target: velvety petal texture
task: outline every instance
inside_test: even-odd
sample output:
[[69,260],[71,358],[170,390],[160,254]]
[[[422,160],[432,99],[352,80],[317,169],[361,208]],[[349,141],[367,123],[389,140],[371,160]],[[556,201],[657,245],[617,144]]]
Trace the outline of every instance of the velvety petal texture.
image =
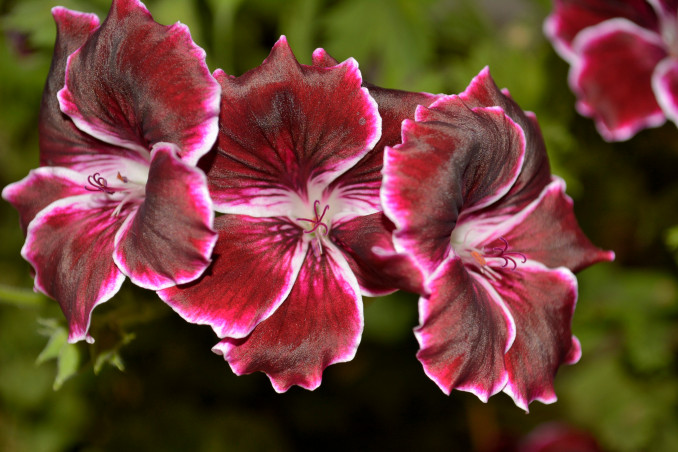
[[22,253],[35,269],[35,288],[58,300],[70,324],[69,341],[93,340],[88,334],[92,309],[115,295],[126,276],[140,286],[157,290],[198,278],[209,264],[217,234],[211,229],[214,215],[205,175],[194,165],[211,147],[216,139],[220,88],[207,69],[204,52],[193,43],[185,25],[163,26],[155,22],[143,4],[136,0],[113,0],[109,15],[100,26],[98,17],[57,7],[52,10],[58,28],[52,64],[44,90],[40,116],[40,168],[32,171],[25,179],[5,188],[2,195],[18,209],[27,238]]
[[322,256],[308,254],[290,294],[272,316],[258,325],[249,337],[241,340],[227,339],[214,346],[214,351],[225,356],[235,373],[239,375],[262,370],[268,375],[276,392],[284,392],[294,384],[312,390],[320,386],[322,370],[333,363],[350,361],[356,353],[363,327],[362,302],[358,285],[354,275],[340,253],[328,246]]
[[[184,318],[192,323],[209,324],[222,340],[212,350],[223,355],[237,375],[260,371],[267,374],[277,392],[284,392],[294,384],[310,390],[319,386],[323,371],[329,365],[350,360],[355,355],[363,329],[362,295],[387,294],[401,287],[423,290],[423,276],[410,257],[395,250],[391,237],[394,224],[381,212],[380,193],[384,146],[400,143],[400,122],[414,116],[418,104],[430,105],[437,96],[373,88],[382,104],[373,99],[353,59],[339,63],[321,49],[314,51],[312,66],[298,63],[283,35],[261,65],[237,78],[218,70],[214,74],[223,89],[216,153],[204,160],[209,189],[217,211],[223,214],[214,220],[219,237],[214,250],[212,266],[195,282],[162,290],[159,295]],[[388,136],[382,134],[382,127],[388,127]]]
[[276,43],[267,59],[258,67],[237,78],[231,77],[219,70],[214,73],[222,88],[221,119],[217,153],[208,172],[211,193],[218,211],[259,216],[283,214],[289,211],[289,191],[306,196],[309,183],[324,187],[350,168],[374,147],[380,136],[381,122],[376,103],[369,95],[367,89],[361,87],[362,80],[356,61],[351,59],[329,68],[302,65],[297,62],[284,36]]
[[578,227],[563,181],[550,175],[544,145],[534,115],[523,113],[507,95],[499,91],[485,68],[460,95],[441,98],[427,107],[418,107],[415,119],[403,122],[403,144],[386,148],[381,193],[385,213],[395,225],[394,235],[395,250],[413,255],[424,281],[419,302],[419,325],[415,331],[420,347],[418,355],[426,373],[446,394],[455,389],[473,392],[483,401],[503,389],[525,411],[533,399],[548,403],[555,401],[552,382],[559,365],[577,362],[581,349],[570,328],[576,297],[576,279],[572,273],[596,262],[612,260],[615,254],[595,248]]
[[660,0],[636,0],[623,2],[607,0],[557,0],[554,5],[554,10],[545,21],[544,30],[561,56],[571,64],[569,79],[570,87],[577,96],[577,109],[581,115],[593,118],[600,134],[606,141],[621,141],[629,139],[642,129],[660,126],[668,119],[678,124],[677,106],[678,84],[673,82],[678,70],[678,61],[674,56],[678,47],[678,25],[676,2]]

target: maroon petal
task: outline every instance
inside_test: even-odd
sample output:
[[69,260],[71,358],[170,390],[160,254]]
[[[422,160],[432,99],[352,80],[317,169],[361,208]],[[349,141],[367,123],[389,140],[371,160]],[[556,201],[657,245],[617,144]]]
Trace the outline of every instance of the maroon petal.
[[658,63],[665,58],[667,54],[660,36],[644,29],[624,19],[613,19],[586,30],[580,34],[574,44],[575,50],[580,57],[572,66],[570,74],[570,86],[578,97],[577,108],[582,115],[593,117],[601,136],[608,141],[622,141],[630,138],[638,131],[647,127],[657,127],[665,122],[665,116],[655,97],[652,87],[652,75]]
[[69,323],[69,343],[84,339],[93,342],[88,332],[92,310],[115,295],[124,280],[124,276],[115,265],[112,258],[115,233],[122,221],[122,217],[111,215],[115,206],[99,201],[99,194],[66,198],[55,202],[40,212],[29,225],[26,242],[22,250],[22,255],[35,269],[35,288],[58,301]]
[[517,213],[539,195],[545,186],[551,182],[551,172],[545,145],[538,123],[534,114],[530,112],[525,112],[504,92],[497,87],[490,74],[489,68],[485,67],[471,82],[467,88],[459,97],[469,108],[498,106],[513,120],[521,127],[525,135],[526,147],[522,168],[518,177],[507,194],[499,201],[491,206],[494,215],[504,214],[508,215]]
[[588,27],[596,25],[606,20],[619,17],[633,21],[642,27],[655,31],[659,31],[659,23],[656,13],[646,0],[626,0],[622,1],[616,0],[555,0],[554,10],[547,18],[544,25],[544,31],[562,57],[569,60],[573,56],[572,43],[579,32]]
[[396,225],[395,239],[397,251],[412,253],[420,267],[429,274],[446,258],[450,248],[450,235],[463,208],[465,212],[481,209],[505,195],[514,183],[520,171],[525,150],[525,139],[522,129],[498,107],[469,109],[457,96],[450,96],[433,104],[429,110],[419,107],[418,114],[427,122],[414,122],[407,120],[403,123],[403,144],[385,150],[384,177],[381,195],[385,213]]
[[565,182],[555,176],[553,181],[532,204],[523,211],[502,224],[488,238],[487,243],[500,236],[505,238],[513,250],[521,253],[531,260],[542,263],[551,268],[563,266],[576,272],[598,262],[614,260],[614,252],[604,251],[594,246],[580,229],[573,210],[573,202],[565,193]]
[[249,337],[242,339],[226,339],[212,348],[216,353],[223,354],[235,373],[239,375],[262,371],[267,374],[277,392],[284,392],[294,384],[312,390],[320,386],[323,369],[334,363],[348,361],[353,358],[359,343],[363,327],[362,303],[358,285],[348,265],[339,252],[326,246],[318,258],[312,252],[308,253],[295,284],[289,296],[273,315],[258,325]]
[[[383,165],[383,153],[386,146],[395,146],[401,142],[401,125],[404,119],[414,119],[416,108],[420,105],[427,106],[443,96],[420,92],[410,92],[398,90],[381,88],[368,83],[364,83],[370,94],[377,102],[379,113],[382,119],[382,133],[379,141],[367,155],[333,183],[334,187],[341,186],[344,192],[349,196],[355,196],[370,202],[376,207],[380,206],[379,197],[379,190],[382,178],[381,172]],[[330,67],[339,63],[323,49],[318,47],[313,53],[313,64],[322,67]]]
[[667,118],[678,124],[678,59],[672,57],[668,57],[660,63],[656,68],[652,79],[653,91],[658,102]]
[[228,76],[221,71],[214,72],[222,87],[222,98],[218,152],[208,173],[210,188],[217,210],[259,216],[269,216],[282,195],[291,191],[304,195],[311,180],[318,185],[326,185],[355,164],[376,144],[380,135],[381,123],[376,104],[365,88],[361,88],[362,79],[356,63],[353,58],[333,67],[305,66],[297,62],[284,37],[281,37],[266,60],[258,67],[237,78]]
[[423,276],[410,257],[396,252],[392,242],[392,233],[394,226],[381,212],[365,216],[360,216],[332,227],[331,234],[331,239],[342,251],[358,281],[364,294],[370,296],[378,296],[390,293],[397,289],[403,289],[420,294],[423,290]]
[[571,324],[577,297],[577,283],[573,274],[564,268],[552,270],[536,265],[523,265],[516,271],[503,272],[504,279],[494,285],[496,289],[508,306],[516,326],[516,337],[506,356],[506,367],[510,378],[503,391],[512,397],[517,405],[527,411],[529,403],[536,400],[546,403],[553,403],[556,399],[553,384],[553,380],[560,365],[567,363],[573,344]]
[[64,87],[67,57],[77,50],[99,26],[99,20],[95,15],[71,11],[62,7],[56,7],[51,10],[57,26],[57,35],[51,67],[43,93],[39,122],[40,163],[44,166],[64,166],[76,169],[82,164],[92,165],[96,166],[96,162],[101,154],[108,156],[113,155],[124,155],[128,152],[102,142],[77,128],[71,119],[61,112],[56,93]]
[[342,196],[349,197],[363,202],[372,206],[373,211],[381,211],[379,193],[382,181],[382,172],[384,157],[384,150],[386,146],[394,146],[401,143],[401,126],[404,119],[414,119],[416,109],[419,105],[428,106],[441,97],[425,93],[419,93],[380,88],[367,84],[371,96],[376,100],[382,121],[382,132],[380,140],[368,154],[335,181],[332,186],[342,190]]
[[205,52],[192,41],[187,27],[179,23],[166,27],[155,22],[142,3],[137,0],[114,0],[107,18],[83,45],[69,57],[66,72],[65,88],[58,93],[62,111],[70,116],[80,129],[108,143],[139,152],[146,159],[148,149],[158,142],[171,142],[178,145],[183,159],[193,164],[212,147],[217,133],[219,86],[211,76],[205,62]]
[[420,326],[414,331],[421,347],[416,356],[421,362],[427,375],[448,395],[453,388],[471,392],[484,401],[506,386],[508,375],[504,366],[504,356],[515,335],[515,327],[512,318],[498,295],[486,280],[472,276],[465,269],[459,257],[445,261],[428,282],[430,296],[421,297],[419,304]]
[[39,212],[53,202],[60,199],[89,193],[82,184],[82,176],[66,168],[52,167],[44,167],[30,171],[28,176],[21,180],[5,187],[2,192],[2,198],[11,203],[19,211],[21,228],[25,234],[30,223]]
[[114,258],[116,263],[132,282],[142,287],[157,290],[194,280],[207,268],[217,236],[212,227],[214,215],[205,176],[200,170],[186,164],[177,155],[178,147],[160,142],[153,149],[144,201],[134,213],[130,214],[116,236]]
[[201,278],[191,284],[170,288],[159,292],[160,297],[189,322],[210,325],[219,337],[241,338],[248,335],[261,321],[269,317],[287,297],[296,279],[307,249],[300,237],[301,231],[286,220],[278,218],[258,218],[235,215],[222,215],[215,220],[215,228],[220,234],[213,253],[213,262]]

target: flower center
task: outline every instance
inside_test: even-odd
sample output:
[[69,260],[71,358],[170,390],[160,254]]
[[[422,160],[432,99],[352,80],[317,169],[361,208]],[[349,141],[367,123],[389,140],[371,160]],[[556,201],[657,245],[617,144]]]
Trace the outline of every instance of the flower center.
[[99,191],[107,195],[107,197],[118,203],[111,216],[118,216],[124,205],[131,201],[136,199],[141,200],[145,195],[145,184],[137,183],[131,181],[126,177],[117,172],[116,178],[122,185],[118,183],[114,185],[109,185],[107,179],[97,172],[87,176],[87,183],[84,187],[87,191],[95,192]]
[[514,272],[518,267],[519,263],[527,263],[527,257],[523,253],[515,251],[511,251],[507,240],[503,237],[498,237],[502,244],[501,246],[480,249],[473,247],[464,246],[454,247],[456,252],[462,259],[465,265],[473,269],[495,281],[501,279],[501,275],[494,268],[508,268]]
[[314,207],[314,218],[297,218],[297,221],[301,221],[309,223],[309,229],[306,229],[302,232],[309,235],[315,256],[318,256],[322,254],[322,243],[329,231],[329,227],[327,223],[323,222],[325,215],[331,206],[325,204],[325,206],[320,214],[320,201],[316,200],[313,205]]

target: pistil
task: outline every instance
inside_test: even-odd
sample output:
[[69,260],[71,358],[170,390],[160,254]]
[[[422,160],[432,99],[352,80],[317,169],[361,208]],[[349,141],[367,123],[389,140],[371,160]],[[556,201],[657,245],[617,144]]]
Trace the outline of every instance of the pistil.
[[462,248],[459,254],[467,265],[474,268],[482,274],[495,281],[501,279],[501,275],[494,268],[510,268],[511,271],[516,271],[518,267],[519,263],[527,263],[527,257],[523,253],[515,251],[510,251],[509,243],[503,236],[498,239],[503,242],[503,246],[488,248],[482,250],[475,248]]
[[317,199],[314,203],[314,212],[315,218],[312,219],[308,218],[297,218],[298,221],[303,221],[311,223],[311,228],[303,231],[306,234],[314,234],[315,242],[312,242],[313,250],[317,257],[322,254],[322,236],[326,236],[329,231],[328,225],[322,220],[329,209],[329,205],[326,205],[321,213],[319,213],[320,203]]

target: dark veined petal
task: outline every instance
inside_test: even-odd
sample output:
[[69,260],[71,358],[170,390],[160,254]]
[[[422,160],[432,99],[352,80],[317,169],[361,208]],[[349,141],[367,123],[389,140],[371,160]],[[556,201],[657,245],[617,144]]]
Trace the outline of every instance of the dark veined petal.
[[[363,84],[377,103],[379,112],[382,119],[382,133],[379,141],[370,152],[344,174],[332,183],[332,187],[340,187],[345,196],[361,201],[371,206],[373,211],[381,210],[379,196],[379,191],[382,179],[383,153],[386,146],[395,146],[401,142],[401,125],[403,120],[413,118],[418,105],[428,106],[442,96],[421,92],[412,92],[383,88],[364,82]],[[318,47],[313,53],[313,64],[322,67],[334,66],[339,63],[323,49]]]
[[417,357],[423,365],[427,375],[448,395],[453,389],[472,392],[483,401],[503,389],[509,379],[504,363],[504,355],[511,345],[516,334],[514,322],[504,303],[488,281],[481,277],[474,277],[467,271],[460,258],[452,258],[445,261],[427,282],[430,295],[421,297],[419,303],[420,322],[415,332],[420,348]]
[[124,217],[111,215],[116,205],[100,201],[106,195],[97,193],[61,199],[51,204],[37,215],[28,227],[26,243],[22,249],[22,255],[35,269],[35,288],[58,301],[69,323],[69,343],[84,339],[93,343],[92,338],[87,334],[93,309],[116,294],[124,280],[124,276],[115,265],[112,258],[115,233]]
[[571,68],[569,79],[571,88],[578,98],[577,109],[582,115],[594,118],[599,132],[606,141],[622,141],[628,139],[641,129],[648,127],[657,127],[665,122],[665,116],[655,97],[652,87],[652,76],[657,65],[667,54],[660,36],[644,29],[625,19],[612,19],[594,27],[589,28],[580,33],[574,43],[574,48],[579,57]]
[[396,253],[392,240],[392,233],[394,226],[383,213],[379,212],[371,215],[359,216],[348,221],[333,225],[331,232],[331,240],[339,247],[356,277],[364,295],[373,296],[385,295],[399,289],[407,290],[411,292],[422,293],[423,289],[423,276],[421,272],[408,255]]
[[640,26],[650,30],[659,31],[659,22],[656,14],[647,0],[555,0],[553,12],[548,16],[544,24],[544,32],[551,41],[556,49],[564,59],[569,60],[573,57],[572,43],[578,33],[588,27],[596,25],[606,20],[619,17],[633,21]]
[[143,4],[137,0],[114,0],[106,20],[67,61],[65,87],[58,94],[62,111],[71,117],[78,128],[101,140],[139,153],[141,159],[147,159],[148,151],[157,142],[171,142],[180,146],[182,159],[193,164],[211,148],[216,138],[219,106],[219,86],[211,76],[205,62],[205,52],[192,41],[187,27],[179,23],[166,27],[155,22]]
[[370,152],[346,172],[333,182],[332,187],[342,191],[342,197],[357,202],[363,203],[370,207],[373,212],[381,211],[381,206],[379,193],[382,181],[383,157],[385,146],[394,146],[401,143],[401,125],[404,119],[414,119],[416,109],[419,105],[428,106],[440,97],[425,93],[410,92],[380,88],[367,84],[371,96],[376,100],[382,120],[382,134],[380,140]]
[[471,82],[465,91],[459,95],[459,99],[470,108],[500,106],[506,114],[521,127],[525,135],[526,147],[523,163],[519,176],[506,195],[500,200],[489,207],[495,216],[502,214],[510,215],[521,210],[535,198],[551,180],[551,172],[545,145],[538,123],[534,114],[530,112],[525,112],[515,103],[506,90],[500,90],[493,81],[488,67],[485,67]]
[[527,258],[541,263],[551,268],[562,266],[576,272],[598,262],[614,260],[614,252],[601,250],[592,244],[580,228],[574,214],[572,200],[565,193],[565,181],[554,176],[552,183],[529,205],[523,211],[500,224],[493,231],[489,232],[485,243],[490,243],[502,236],[510,244],[511,250],[524,254]]
[[98,161],[102,154],[107,157],[114,155],[124,156],[130,152],[102,142],[77,128],[71,119],[61,112],[56,93],[64,87],[66,63],[69,55],[76,51],[99,26],[99,20],[95,15],[72,11],[62,7],[54,7],[52,12],[57,28],[57,36],[51,65],[43,93],[39,119],[40,164],[44,166],[64,166],[76,169],[83,165],[96,167]]
[[228,76],[223,71],[217,70],[214,75],[222,85],[222,98],[218,150],[208,171],[211,193],[218,211],[259,216],[273,216],[286,214],[288,209],[285,203],[288,193],[295,192],[303,197],[310,181],[319,186],[326,186],[362,158],[380,140],[381,122],[376,103],[365,88],[361,88],[362,79],[355,60],[351,59],[331,67],[305,66],[297,62],[285,38],[281,37],[266,60],[258,67],[237,78]]
[[190,284],[170,288],[159,292],[160,297],[185,319],[192,323],[210,325],[219,337],[241,338],[246,336],[263,320],[269,317],[288,296],[297,277],[308,248],[301,239],[301,231],[283,218],[259,218],[226,214],[215,219],[215,228],[220,234],[213,253],[213,263],[199,279]]
[[653,91],[658,102],[667,118],[678,125],[678,59],[672,57],[668,57],[660,63],[656,68],[652,78]]
[[243,339],[225,339],[213,348],[216,353],[223,354],[235,373],[239,375],[262,371],[267,374],[276,392],[284,392],[295,384],[312,391],[320,385],[323,369],[334,363],[349,361],[353,358],[359,343],[363,327],[362,301],[358,284],[348,265],[339,252],[328,245],[318,257],[309,251],[290,295],[271,317],[260,323],[248,337]]
[[509,379],[504,391],[512,397],[516,405],[527,411],[529,403],[536,400],[546,403],[553,403],[556,399],[553,384],[553,380],[560,365],[567,363],[573,347],[578,349],[578,343],[574,342],[571,330],[571,324],[577,297],[577,280],[568,269],[547,269],[540,265],[527,262],[515,271],[502,271],[503,279],[493,285],[507,305],[516,324],[516,337],[511,347],[506,354],[506,367]]
[[385,153],[381,197],[385,213],[397,226],[394,236],[397,251],[411,253],[421,268],[430,275],[448,255],[450,248],[450,236],[462,210],[468,213],[490,205],[509,191],[520,172],[525,151],[525,139],[522,129],[498,107],[476,108],[470,109],[456,96],[450,96],[434,103],[430,109],[419,108],[417,115],[425,118],[426,122],[404,121],[403,126],[403,144],[393,147],[387,147]]
[[2,192],[2,198],[11,203],[19,211],[21,227],[25,235],[29,224],[40,211],[56,200],[89,193],[82,184],[82,176],[77,173],[66,168],[56,167],[43,167],[30,171],[28,176],[21,180],[5,187]]
[[167,143],[159,143],[154,146],[148,178],[145,188],[145,198],[136,211],[130,214],[116,236],[114,258],[117,265],[130,279],[133,283],[145,288],[156,290],[192,281],[202,274],[208,266],[217,235],[212,229],[214,215],[205,177],[201,170],[187,164],[178,157],[178,147]]

